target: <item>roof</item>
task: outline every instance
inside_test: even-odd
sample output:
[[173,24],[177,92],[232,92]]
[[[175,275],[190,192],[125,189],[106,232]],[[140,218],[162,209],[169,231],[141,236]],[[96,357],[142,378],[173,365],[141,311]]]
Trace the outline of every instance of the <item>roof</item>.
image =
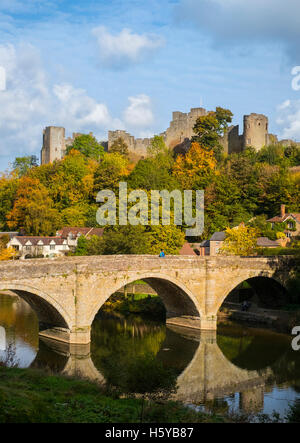
[[186,242],[183,246],[179,253],[181,255],[193,255],[193,256],[197,255],[192,248],[189,243]]
[[279,223],[285,222],[288,218],[292,217],[293,218],[299,223],[300,223],[300,213],[288,213],[290,214],[286,214],[282,217],[280,216],[276,216],[272,218],[267,220],[268,222]]
[[210,241],[224,241],[226,236],[226,233],[224,232],[215,232],[210,239]]
[[208,247],[210,246],[210,242],[209,240],[206,240],[202,241],[199,245],[198,243],[197,247]]
[[278,247],[279,245],[280,244],[276,241],[268,239],[270,238],[264,237],[259,237],[257,240],[257,246],[262,247]]
[[56,245],[61,245],[65,243],[65,240],[59,237],[52,237],[32,236],[16,236],[12,238],[17,240],[22,244],[20,245],[25,246],[29,241],[33,246],[37,246],[40,243],[42,243],[41,246],[50,245],[52,242]]
[[57,235],[62,238],[67,238],[70,233],[74,235],[74,236],[83,235],[87,237],[87,236],[91,236],[95,235],[100,237],[103,235],[104,229],[102,228],[81,227],[80,227],[63,227],[62,229],[57,232]]

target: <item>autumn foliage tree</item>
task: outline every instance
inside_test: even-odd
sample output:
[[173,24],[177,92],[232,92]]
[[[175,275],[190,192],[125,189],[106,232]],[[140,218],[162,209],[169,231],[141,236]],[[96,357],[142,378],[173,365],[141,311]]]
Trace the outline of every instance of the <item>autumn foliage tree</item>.
[[24,175],[20,180],[13,208],[7,215],[7,224],[10,229],[18,229],[22,226],[27,234],[36,235],[49,235],[54,234],[56,230],[60,225],[60,219],[59,212],[54,207],[53,201],[49,196],[47,189],[40,183],[38,179],[33,179]]
[[226,228],[226,237],[222,246],[219,250],[220,254],[228,255],[232,255],[249,256],[255,254],[257,249],[257,241],[259,234],[258,230],[242,224],[240,226],[233,228]]
[[196,189],[194,188],[203,189],[207,185],[216,167],[216,160],[213,152],[205,149],[198,143],[194,142],[186,155],[178,155],[173,168],[173,173],[175,177],[181,185],[183,189]]

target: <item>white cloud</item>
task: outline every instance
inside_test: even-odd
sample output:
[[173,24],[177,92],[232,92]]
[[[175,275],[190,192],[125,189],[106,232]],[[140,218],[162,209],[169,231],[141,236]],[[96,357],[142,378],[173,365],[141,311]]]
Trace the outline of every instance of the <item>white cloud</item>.
[[100,26],[101,27],[94,28],[92,32],[96,36],[99,50],[100,59],[103,64],[104,65],[111,68],[122,68],[132,64],[140,63],[142,61],[149,55],[159,48],[164,44],[164,40],[159,36],[151,34],[150,35],[133,33],[130,29],[125,28],[118,34],[114,35],[108,31],[106,27]]
[[279,104],[277,108],[279,111],[282,110],[289,108],[291,106],[291,102],[288,98],[288,100],[286,100],[282,103],[280,105]]
[[123,124],[117,119],[112,118],[106,105],[89,96],[84,89],[77,89],[69,84],[53,84],[48,77],[42,65],[38,51],[32,45],[22,45],[18,47],[11,45],[0,45],[0,64],[6,71],[6,91],[0,91],[0,155],[7,156],[23,155],[31,153],[38,153],[42,143],[42,128],[51,125],[66,127],[68,133],[80,131],[94,131],[97,136],[103,137],[109,129],[123,128]]
[[149,96],[142,94],[133,97],[129,97],[129,105],[124,112],[124,120],[126,124],[132,127],[144,127],[142,128],[149,127],[153,123],[154,119],[153,113],[151,107],[151,101]]
[[276,121],[278,125],[282,127],[281,133],[280,135],[282,139],[293,139],[300,142],[300,100],[292,101],[288,100],[283,103],[284,106],[280,105],[278,108],[279,115]]
[[299,0],[253,0],[249,1],[241,0],[181,0],[176,12],[177,20],[191,22],[198,26],[200,30],[212,36],[217,46],[231,45],[238,46],[244,43],[265,42],[283,45],[289,55],[298,57],[300,53],[299,49],[300,27],[300,5]]

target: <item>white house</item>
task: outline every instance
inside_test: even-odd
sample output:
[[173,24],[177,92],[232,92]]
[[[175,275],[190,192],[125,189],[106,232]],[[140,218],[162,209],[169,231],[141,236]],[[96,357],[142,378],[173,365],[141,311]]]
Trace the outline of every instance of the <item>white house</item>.
[[70,250],[67,240],[60,237],[45,237],[23,236],[15,236],[8,242],[7,247],[13,247],[17,252],[17,256],[21,259],[39,257],[52,257],[64,255]]

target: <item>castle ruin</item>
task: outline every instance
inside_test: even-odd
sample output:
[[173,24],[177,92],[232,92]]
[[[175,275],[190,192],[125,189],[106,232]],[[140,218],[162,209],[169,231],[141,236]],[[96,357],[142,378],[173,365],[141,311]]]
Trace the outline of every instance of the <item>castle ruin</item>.
[[[247,147],[252,146],[258,151],[264,146],[278,141],[277,136],[268,133],[268,118],[261,114],[244,115],[243,134],[239,134],[239,125],[233,125],[227,128],[225,135],[220,140],[225,152],[229,154],[241,152]],[[166,131],[160,134],[163,138],[168,148],[180,152],[185,151],[189,148],[192,136],[194,135],[193,129],[196,122],[197,118],[207,115],[208,111],[203,108],[192,108],[189,113],[173,112],[173,117],[169,127]],[[41,164],[51,163],[55,160],[61,160],[65,155],[67,147],[71,145],[79,134],[74,133],[72,138],[65,138],[65,128],[51,126],[44,129],[43,134],[43,145],[41,153]],[[147,150],[151,143],[152,138],[137,138],[123,130],[118,130],[114,131],[108,131],[108,153],[111,146],[118,138],[122,138],[128,146],[129,152],[132,158],[136,160],[147,156]]]

